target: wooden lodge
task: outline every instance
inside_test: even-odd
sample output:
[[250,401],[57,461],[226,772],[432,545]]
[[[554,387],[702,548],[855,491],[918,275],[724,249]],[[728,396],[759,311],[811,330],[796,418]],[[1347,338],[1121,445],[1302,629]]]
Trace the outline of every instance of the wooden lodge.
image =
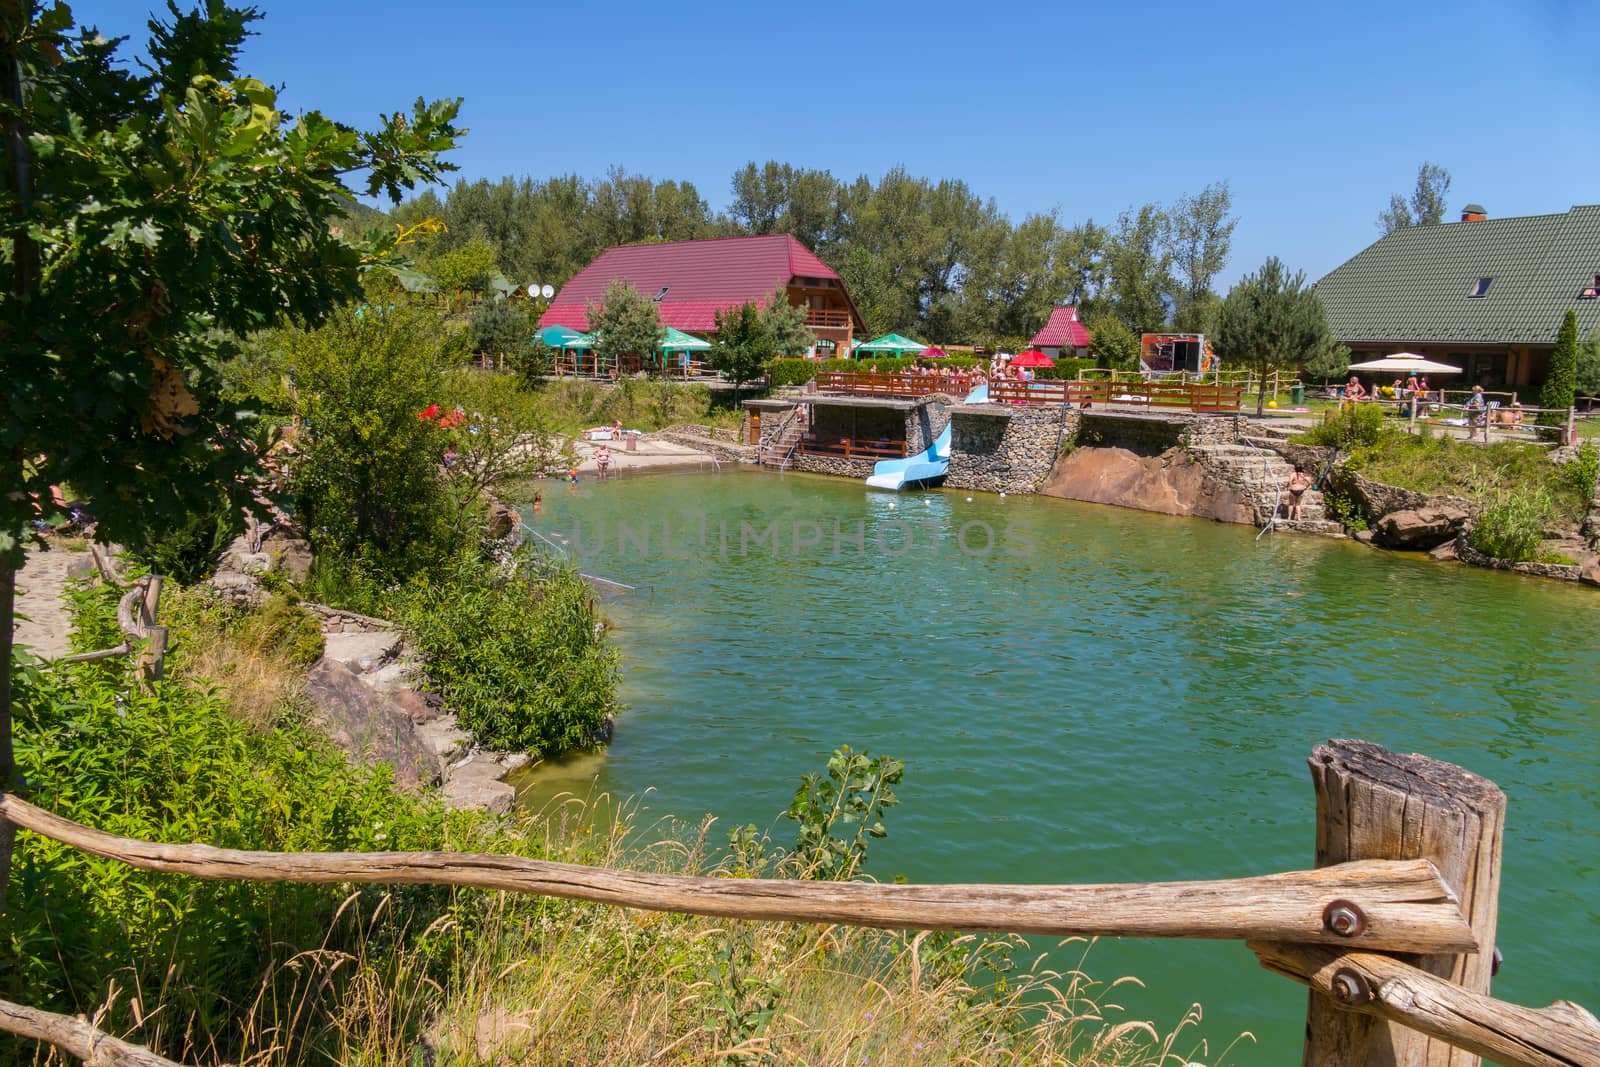
[[588,307],[600,304],[611,284],[620,279],[659,304],[662,324],[702,336],[714,335],[717,313],[750,301],[763,302],[776,290],[784,290],[791,306],[807,308],[806,324],[818,340],[811,356],[848,356],[857,337],[865,334],[865,324],[839,275],[790,234],[772,234],[613,247],[604,252],[562,287],[540,320],[540,327],[558,325],[581,331],[589,330]]

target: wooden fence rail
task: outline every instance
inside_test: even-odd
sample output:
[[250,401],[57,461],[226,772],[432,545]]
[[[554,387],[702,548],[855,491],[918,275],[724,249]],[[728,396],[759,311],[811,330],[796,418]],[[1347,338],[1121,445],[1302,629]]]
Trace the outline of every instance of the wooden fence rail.
[[[1487,996],[1495,934],[1504,796],[1493,784],[1451,765],[1357,741],[1336,741],[1317,749],[1310,760],[1317,801],[1317,869],[1240,879],[1105,885],[913,885],[692,877],[633,872],[491,854],[459,853],[280,853],[158,843],[120,837],[66,820],[10,794],[0,793],[0,821],[140,869],[222,880],[449,885],[541,894],[635,908],[754,920],[842,923],[878,928],[1021,932],[1062,936],[1121,936],[1244,939],[1268,969],[1311,986],[1304,1063],[1318,1067],[1475,1067],[1483,1054],[1511,1067],[1600,1067],[1600,1025],[1586,1010],[1563,1001],[1543,1010],[1518,1007]],[[44,1041],[92,1063],[162,1066],[169,1062],[67,1017],[0,1002],[0,1029]]]
[[[145,869],[208,879],[324,883],[432,884],[516,891],[651,910],[753,920],[839,923],[879,928],[1013,932],[1055,935],[1279,940],[1407,951],[1470,952],[1478,947],[1452,896],[1429,861],[1368,861],[1309,871],[1214,881],[1088,885],[899,885],[864,882],[718,878],[633,872],[492,854],[440,852],[278,853],[155,843],[112,835],[60,818],[13,795],[0,795],[0,818],[80,850]],[[1342,929],[1331,917],[1340,906],[1360,918],[1354,929]]]

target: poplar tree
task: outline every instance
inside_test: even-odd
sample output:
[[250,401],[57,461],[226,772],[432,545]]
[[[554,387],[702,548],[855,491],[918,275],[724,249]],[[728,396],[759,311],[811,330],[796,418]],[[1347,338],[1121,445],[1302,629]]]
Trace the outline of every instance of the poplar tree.
[[1578,354],[1578,330],[1575,310],[1568,309],[1559,332],[1555,347],[1550,358],[1547,376],[1540,398],[1540,412],[1536,420],[1539,425],[1560,426],[1565,424],[1568,410],[1573,406],[1575,401]]

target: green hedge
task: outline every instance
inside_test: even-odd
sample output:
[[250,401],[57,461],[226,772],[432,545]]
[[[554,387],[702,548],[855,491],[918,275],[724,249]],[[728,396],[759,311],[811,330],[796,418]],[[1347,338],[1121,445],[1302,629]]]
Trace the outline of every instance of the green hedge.
[[947,367],[962,369],[978,366],[987,367],[987,357],[953,356],[937,360],[923,360],[916,357],[875,357],[869,354],[859,359],[831,359],[827,360],[783,359],[773,360],[768,366],[774,387],[803,385],[822,372],[877,371],[885,373],[899,372],[922,366]]
[[1043,367],[1034,369],[1036,380],[1077,380],[1080,371],[1096,368],[1096,360],[1089,358],[1063,358],[1057,360],[1055,367]]

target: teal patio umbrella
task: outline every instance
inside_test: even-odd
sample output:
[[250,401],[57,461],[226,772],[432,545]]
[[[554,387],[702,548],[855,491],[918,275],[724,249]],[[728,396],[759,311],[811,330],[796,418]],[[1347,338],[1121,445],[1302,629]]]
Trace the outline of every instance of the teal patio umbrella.
[[910,355],[921,353],[928,346],[923,342],[917,341],[895,333],[891,333],[855,347],[855,352],[864,352],[897,355]]
[[679,363],[686,367],[689,361],[687,353],[708,350],[713,347],[710,342],[672,327],[665,327],[664,338],[658,347],[661,353],[679,353]]
[[562,348],[570,341],[584,336],[580,331],[566,326],[558,325],[552,325],[540,329],[534,334],[534,338],[551,347]]

